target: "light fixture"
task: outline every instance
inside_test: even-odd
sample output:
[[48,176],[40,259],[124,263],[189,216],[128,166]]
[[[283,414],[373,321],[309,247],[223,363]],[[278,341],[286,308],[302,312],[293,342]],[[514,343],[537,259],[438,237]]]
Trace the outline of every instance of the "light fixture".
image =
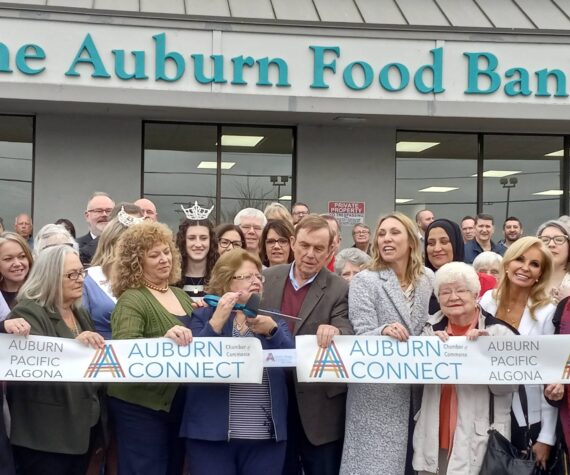
[[533,195],[554,196],[559,196],[563,194],[563,191],[558,189],[549,189],[551,190],[547,190],[539,192],[533,193]]
[[397,152],[403,152],[418,153],[438,145],[441,143],[437,142],[409,142],[404,141],[400,142],[397,142],[396,149]]
[[[202,161],[198,164],[197,168],[202,169],[217,169],[217,162],[213,161]],[[226,170],[228,170],[232,168],[235,164],[235,162],[226,162],[222,161],[221,164],[221,169]]]
[[400,198],[396,198],[395,201],[396,204],[402,204],[407,203],[413,201],[413,199]]
[[548,157],[550,156],[553,157],[560,157],[564,156],[564,150],[562,149],[557,151],[556,151],[543,155]]
[[334,121],[342,123],[356,124],[360,123],[364,123],[368,120],[366,118],[362,117],[341,116],[340,116],[333,118]]
[[[505,170],[488,170],[484,172],[483,173],[483,177],[489,177],[500,178],[516,174],[521,173],[521,171]],[[476,177],[478,175],[473,173],[472,177]]]
[[279,198],[280,202],[281,200],[284,201],[290,201],[292,200],[292,196],[290,195],[284,195]]
[[254,147],[261,142],[264,138],[264,136],[258,136],[226,135],[222,135],[221,141],[223,146],[248,147]]
[[417,190],[420,192],[443,193],[453,191],[459,189],[458,187],[446,187],[436,186],[432,186],[423,189]]

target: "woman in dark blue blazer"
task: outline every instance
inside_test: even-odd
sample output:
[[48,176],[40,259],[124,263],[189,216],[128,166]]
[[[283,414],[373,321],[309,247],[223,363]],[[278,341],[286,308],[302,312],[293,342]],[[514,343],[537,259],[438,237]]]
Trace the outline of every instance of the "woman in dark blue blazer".
[[[281,473],[284,460],[287,434],[286,420],[287,408],[287,393],[284,370],[280,368],[264,368],[262,384],[192,384],[187,388],[185,409],[181,429],[181,436],[186,439],[188,469],[191,474],[254,474]],[[259,339],[264,349],[293,348],[294,343],[286,324],[267,316],[259,315],[255,318],[247,318],[243,312],[234,310],[235,304],[247,302],[252,293],[261,293],[264,278],[261,273],[261,264],[258,258],[241,249],[235,249],[220,257],[213,270],[209,286],[209,293],[222,296],[216,308],[202,308],[193,312],[189,325],[195,337],[255,337]]]

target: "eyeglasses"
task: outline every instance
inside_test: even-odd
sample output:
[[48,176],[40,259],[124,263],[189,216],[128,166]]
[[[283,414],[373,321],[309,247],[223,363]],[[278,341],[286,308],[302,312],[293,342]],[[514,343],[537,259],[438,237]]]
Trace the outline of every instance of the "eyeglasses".
[[278,239],[267,239],[265,242],[267,246],[272,247],[276,245],[277,244],[279,244],[280,247],[283,247],[289,244],[289,240],[284,238],[280,238]]
[[262,231],[262,227],[254,225],[240,225],[240,228],[245,232],[250,231],[248,230],[253,230],[257,232],[261,232]]
[[101,215],[102,214],[111,214],[113,208],[94,208],[96,209],[87,210],[87,212],[91,212],[92,213]]
[[304,216],[308,214],[308,212],[302,211],[296,211],[292,213],[292,215],[297,216]]
[[455,293],[456,296],[461,299],[465,298],[470,292],[468,289],[464,289],[462,288],[460,289],[445,289],[439,292],[439,296],[440,298],[449,299]]
[[354,234],[369,234],[369,230],[356,230],[358,231],[354,231]]
[[539,238],[545,245],[549,245],[552,240],[557,245],[562,245],[569,240],[568,236],[562,235],[557,235],[552,237],[546,236],[540,236]]
[[241,241],[232,241],[224,238],[220,238],[219,243],[220,247],[224,248],[224,249],[229,247],[229,246],[241,248],[243,247],[243,245]]
[[73,271],[66,274],[64,274],[64,276],[71,280],[75,281],[79,279],[79,277],[85,278],[87,274],[87,270],[86,269],[82,269],[78,271]]
[[233,276],[232,279],[237,280],[242,280],[249,283],[253,282],[254,278],[258,280],[262,283],[266,282],[265,281],[265,276],[260,274],[259,274],[247,273],[249,274],[244,274]]

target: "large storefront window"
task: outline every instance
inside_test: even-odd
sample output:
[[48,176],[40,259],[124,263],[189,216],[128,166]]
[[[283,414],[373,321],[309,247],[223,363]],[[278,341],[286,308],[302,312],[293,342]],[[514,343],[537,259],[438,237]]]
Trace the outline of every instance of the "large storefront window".
[[495,217],[496,239],[502,238],[502,225],[506,217],[515,216],[522,221],[526,234],[534,234],[541,222],[560,216],[563,191],[562,172],[564,137],[558,136],[440,133],[410,132],[398,132],[396,149],[397,165],[396,196],[395,208],[414,218],[417,211],[427,208],[433,211],[436,217],[445,217],[458,222],[466,215],[475,215],[478,209]]
[[220,222],[231,222],[238,211],[246,206],[262,209],[271,202],[278,201],[290,208],[293,192],[293,129],[289,128],[224,126],[162,123],[146,123],[144,130],[144,172],[143,195],[156,203],[160,213],[160,220],[176,229],[183,215],[179,205],[190,206],[196,201],[203,207],[219,204],[212,213],[211,219]]
[[17,214],[26,213],[31,215],[32,211],[33,148],[34,130],[34,121],[33,117],[0,116],[0,215],[3,219],[6,230],[12,230]]
[[483,211],[494,216],[496,221],[496,232],[500,232],[504,219],[509,216],[516,216],[522,221],[526,234],[533,235],[540,224],[547,220],[560,216],[561,180],[560,182],[563,142],[563,137],[557,136],[484,135]]
[[466,215],[475,214],[477,207],[476,182],[477,164],[477,134],[401,132],[397,136],[396,156],[397,164],[396,197],[395,209],[404,213],[413,218],[418,211],[428,208],[433,211],[436,217],[446,217],[458,222]]

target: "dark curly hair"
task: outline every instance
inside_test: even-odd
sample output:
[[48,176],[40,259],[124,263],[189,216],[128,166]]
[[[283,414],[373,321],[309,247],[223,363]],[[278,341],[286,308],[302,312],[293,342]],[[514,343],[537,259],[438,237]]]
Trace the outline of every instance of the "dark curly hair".
[[209,220],[195,220],[185,219],[180,225],[176,237],[176,244],[181,256],[182,284],[183,282],[189,258],[186,247],[186,234],[189,227],[202,226],[208,228],[210,244],[206,259],[206,275],[204,276],[206,284],[209,280],[211,275],[211,272],[219,256],[217,249],[217,242],[213,225]]

